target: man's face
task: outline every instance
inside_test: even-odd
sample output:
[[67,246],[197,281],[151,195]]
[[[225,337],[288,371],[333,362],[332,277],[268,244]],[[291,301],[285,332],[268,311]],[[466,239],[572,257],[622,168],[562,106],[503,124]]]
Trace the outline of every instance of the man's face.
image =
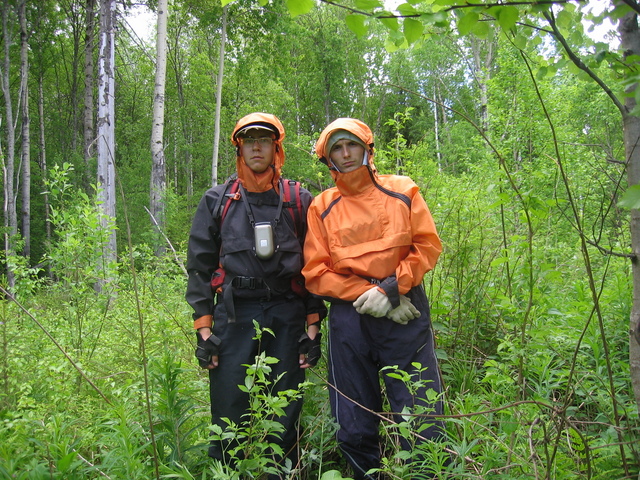
[[334,144],[331,149],[329,155],[333,163],[341,173],[348,173],[362,166],[365,150],[362,145],[355,141],[347,139],[341,139]]
[[263,173],[273,161],[274,149],[274,135],[264,130],[250,130],[240,138],[242,156],[247,166],[255,173]]

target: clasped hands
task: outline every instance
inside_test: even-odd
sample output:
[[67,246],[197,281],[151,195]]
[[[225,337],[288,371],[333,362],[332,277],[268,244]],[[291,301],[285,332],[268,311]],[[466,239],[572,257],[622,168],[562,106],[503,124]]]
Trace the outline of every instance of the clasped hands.
[[411,320],[420,316],[420,312],[416,308],[405,295],[400,295],[400,305],[393,309],[389,297],[375,286],[362,294],[356,299],[353,305],[359,314],[367,314],[377,318],[386,316],[396,323],[405,325]]

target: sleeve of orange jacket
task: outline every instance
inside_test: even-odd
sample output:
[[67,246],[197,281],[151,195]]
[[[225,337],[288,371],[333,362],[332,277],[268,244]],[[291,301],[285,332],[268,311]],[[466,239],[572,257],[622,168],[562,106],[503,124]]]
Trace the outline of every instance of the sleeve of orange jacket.
[[307,217],[308,223],[308,231],[305,239],[304,250],[305,265],[302,270],[307,288],[310,292],[325,299],[339,299],[345,301],[354,301],[363,293],[374,286],[364,279],[354,274],[346,274],[338,273],[333,270],[327,242],[327,232],[323,223],[317,202],[313,201],[309,208]]
[[412,244],[408,253],[396,268],[396,275],[399,293],[404,295],[413,287],[420,284],[425,274],[434,268],[442,250],[441,242],[437,233],[436,226],[426,203],[420,193],[418,185],[414,185],[411,191],[411,220]]

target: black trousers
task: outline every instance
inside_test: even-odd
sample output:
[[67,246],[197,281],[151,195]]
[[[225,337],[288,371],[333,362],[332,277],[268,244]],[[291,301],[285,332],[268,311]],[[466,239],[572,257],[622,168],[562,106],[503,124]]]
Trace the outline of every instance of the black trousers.
[[[305,330],[306,313],[303,302],[298,296],[292,295],[269,300],[251,299],[235,299],[236,322],[227,323],[226,311],[223,302],[219,302],[215,307],[213,333],[221,339],[218,367],[209,371],[212,424],[218,425],[224,430],[227,424],[222,418],[227,418],[237,424],[247,419],[243,417],[249,410],[249,395],[238,388],[238,385],[244,385],[247,374],[247,365],[255,364],[255,356],[263,351],[267,356],[279,359],[278,363],[269,365],[272,369],[270,376],[273,383],[270,389],[272,395],[291,389],[297,389],[299,384],[304,381],[305,374],[299,365],[298,340]],[[296,445],[298,438],[298,421],[302,406],[302,399],[291,402],[285,409],[285,414],[276,418],[284,427],[283,433],[267,439],[279,445],[287,457],[294,459],[296,454]],[[225,462],[229,461],[227,453],[229,445],[218,441],[212,441],[208,455]],[[261,340],[253,339],[256,335],[253,323],[254,319],[263,328],[269,328],[273,333],[263,332]],[[276,383],[276,377],[282,376]],[[282,460],[276,456],[276,461]]]
[[[423,405],[434,408],[433,414],[441,414],[443,409],[441,400],[433,404],[427,404],[425,390],[432,389],[440,394],[442,387],[435,353],[428,301],[422,287],[418,286],[411,290],[407,295],[421,314],[420,318],[412,320],[406,325],[397,324],[385,317],[379,318],[358,314],[351,304],[335,304],[331,306],[329,317],[329,381],[334,388],[330,388],[330,400],[333,414],[339,425],[337,437],[341,451],[353,469],[355,480],[375,478],[365,474],[368,469],[380,467],[379,418],[363,408],[379,413],[382,409],[382,394],[380,384],[380,370],[384,367],[397,365],[399,369],[412,374],[417,372],[412,362],[419,362],[426,371],[422,371],[418,377],[428,382],[414,396],[402,381],[382,374],[387,396],[392,412],[400,413],[405,406]],[[422,419],[418,422],[432,424],[419,434],[428,439],[434,439],[442,435],[442,423],[433,419]],[[410,449],[410,443],[403,438],[403,448]],[[403,421],[399,415],[394,415],[396,422]]]

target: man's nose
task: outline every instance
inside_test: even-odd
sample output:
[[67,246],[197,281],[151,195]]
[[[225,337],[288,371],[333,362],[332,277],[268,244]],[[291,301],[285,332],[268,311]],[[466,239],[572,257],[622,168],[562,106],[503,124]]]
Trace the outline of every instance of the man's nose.
[[348,146],[349,145],[343,145],[342,148],[342,156],[345,157],[350,157],[350,150]]

